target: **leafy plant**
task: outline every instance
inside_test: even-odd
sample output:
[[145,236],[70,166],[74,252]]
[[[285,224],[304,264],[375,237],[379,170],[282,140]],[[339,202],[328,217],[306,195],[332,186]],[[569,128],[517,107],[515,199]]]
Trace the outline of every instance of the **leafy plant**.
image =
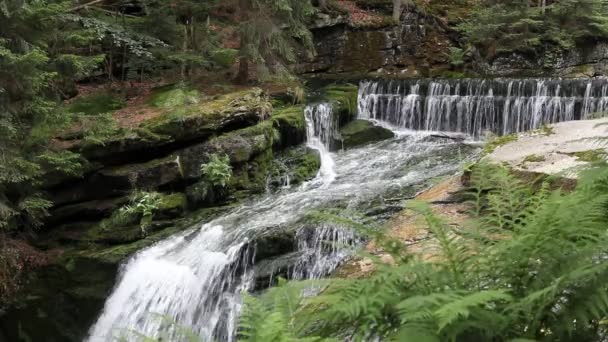
[[458,67],[463,65],[464,63],[464,52],[461,48],[455,47],[450,47],[450,52],[449,54],[450,62],[453,66]]
[[232,168],[230,164],[230,158],[226,155],[220,157],[216,153],[209,156],[209,161],[206,163],[201,165],[201,171],[204,178],[207,181],[214,187],[226,187],[228,183],[232,176]]
[[157,213],[161,206],[162,196],[157,192],[136,191],[132,194],[128,204],[120,208],[109,218],[103,221],[102,225],[107,228],[125,226],[139,221],[139,225],[143,234],[147,234],[147,229],[151,224],[155,214]]
[[301,294],[285,295],[291,305],[285,318],[284,303],[275,301],[273,305],[260,307],[260,303],[248,301],[243,320],[248,331],[259,331],[263,326],[265,334],[272,336],[272,331],[296,338],[334,338],[338,340],[365,341],[374,340],[397,341],[549,341],[602,341],[607,337],[603,324],[608,311],[608,265],[602,261],[606,253],[608,217],[608,166],[595,166],[581,176],[579,185],[573,192],[549,191],[547,184],[535,189],[526,185],[500,166],[481,165],[473,168],[470,193],[476,194],[469,204],[473,210],[471,220],[458,228],[448,224],[424,203],[410,203],[409,208],[421,219],[431,236],[421,255],[410,252],[404,245],[397,245],[397,250],[408,258],[396,258],[393,264],[378,263],[370,277],[354,279],[332,279],[318,296],[302,299]]

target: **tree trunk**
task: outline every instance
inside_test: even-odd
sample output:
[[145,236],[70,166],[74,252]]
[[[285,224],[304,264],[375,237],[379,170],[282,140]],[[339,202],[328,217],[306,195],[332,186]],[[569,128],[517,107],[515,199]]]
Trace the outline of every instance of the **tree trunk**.
[[[184,34],[182,46],[182,52],[185,54],[187,50],[188,42],[188,23],[183,24],[183,34]],[[181,76],[182,80],[185,80],[186,76],[186,62],[182,60],[181,72]]]
[[[243,30],[241,30],[240,41],[240,46],[239,69],[235,81],[239,84],[247,84],[249,80],[249,58],[244,50],[247,43],[247,39],[246,35]],[[249,12],[249,0],[239,0],[240,7],[240,17],[241,25],[247,25],[248,18]]]
[[238,73],[236,79],[236,83],[244,85],[248,83],[249,79],[249,61],[247,57],[243,56],[239,58],[239,68]]
[[393,0],[393,15],[392,15],[394,22],[399,22],[401,16],[402,8],[402,0]]

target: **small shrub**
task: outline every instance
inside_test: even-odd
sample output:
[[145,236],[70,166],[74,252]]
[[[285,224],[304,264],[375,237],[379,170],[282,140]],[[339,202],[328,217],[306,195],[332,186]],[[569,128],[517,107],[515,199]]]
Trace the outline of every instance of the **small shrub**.
[[451,47],[450,50],[449,54],[450,62],[452,66],[457,67],[462,66],[464,63],[464,52],[462,49],[455,47]]
[[216,154],[212,154],[208,162],[201,165],[201,171],[205,180],[209,182],[212,186],[225,188],[232,176],[232,168],[230,164],[230,158],[226,155],[221,157]]
[[130,199],[129,204],[125,205],[119,209],[108,219],[101,223],[105,227],[116,227],[128,225],[138,221],[143,234],[145,235],[148,227],[150,226],[154,216],[158,211],[160,207],[162,198],[159,192],[135,192]]

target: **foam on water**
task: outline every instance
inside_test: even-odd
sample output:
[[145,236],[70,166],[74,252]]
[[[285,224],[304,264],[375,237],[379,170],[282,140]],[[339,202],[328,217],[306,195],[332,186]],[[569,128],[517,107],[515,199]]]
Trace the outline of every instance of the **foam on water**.
[[[117,335],[131,336],[135,332],[151,337],[162,337],[166,340],[178,340],[178,326],[189,327],[204,340],[234,341],[238,316],[241,309],[240,293],[252,288],[254,281],[253,261],[256,247],[250,242],[260,233],[285,225],[295,224],[310,211],[332,207],[337,203],[355,209],[391,190],[405,188],[430,178],[456,171],[465,160],[468,152],[463,150],[461,159],[455,158],[461,151],[461,146],[451,142],[430,141],[422,135],[400,135],[394,139],[336,154],[328,151],[330,136],[335,133],[335,122],[328,104],[307,107],[305,114],[308,131],[308,145],[318,150],[321,156],[322,166],[316,178],[296,188],[268,194],[243,204],[221,217],[199,225],[137,253],[122,267],[119,279],[98,320],[90,330],[89,342],[113,341]],[[342,247],[359,243],[359,239],[351,230],[331,224],[319,224],[312,228],[302,229],[297,232],[299,257],[290,273],[295,279],[315,279],[327,275],[350,254],[350,249]],[[169,325],[154,314],[163,315],[178,325]]]

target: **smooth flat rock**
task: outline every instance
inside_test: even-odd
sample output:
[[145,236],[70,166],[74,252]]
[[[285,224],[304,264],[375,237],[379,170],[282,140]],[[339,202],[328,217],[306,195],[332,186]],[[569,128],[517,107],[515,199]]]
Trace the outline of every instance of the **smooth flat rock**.
[[[580,157],[580,153],[592,151],[608,151],[608,118],[591,120],[571,121],[550,125],[552,132],[548,134],[541,132],[520,133],[517,140],[498,147],[486,157],[490,161],[498,163],[505,163],[517,170],[549,174],[551,175],[558,174],[567,178],[577,178],[577,172],[581,166],[587,165],[591,162]],[[606,139],[601,142],[601,138]]]

